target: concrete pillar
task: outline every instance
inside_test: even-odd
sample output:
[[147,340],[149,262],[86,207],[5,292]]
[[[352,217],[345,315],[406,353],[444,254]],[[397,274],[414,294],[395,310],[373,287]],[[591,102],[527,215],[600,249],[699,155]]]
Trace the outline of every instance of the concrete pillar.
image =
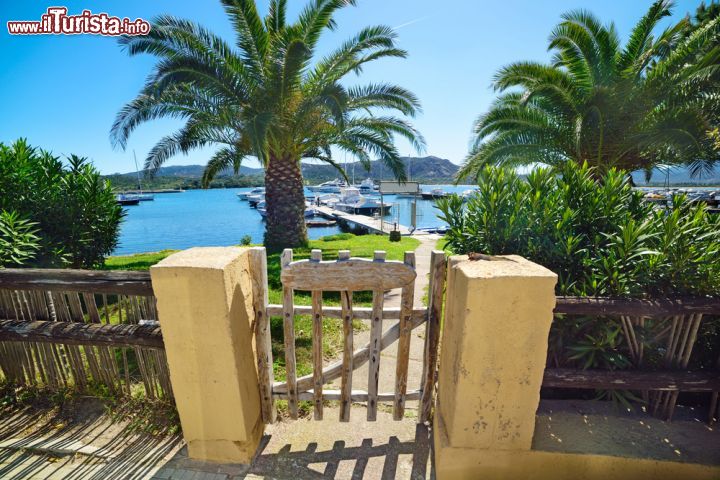
[[548,345],[548,338],[555,302],[554,288],[558,276],[545,268],[517,256],[498,257],[493,260],[472,261],[460,256],[450,258],[438,383],[438,395],[435,416],[435,459],[438,478],[468,478],[490,472],[482,470],[482,456],[495,451],[528,451],[531,446]]
[[251,324],[253,318],[252,303],[252,291],[247,248],[229,247],[191,248],[170,256],[151,268],[153,288],[157,298],[159,318],[165,345],[174,395],[190,457],[197,459],[220,462],[249,463],[255,452],[263,432],[259,391]]

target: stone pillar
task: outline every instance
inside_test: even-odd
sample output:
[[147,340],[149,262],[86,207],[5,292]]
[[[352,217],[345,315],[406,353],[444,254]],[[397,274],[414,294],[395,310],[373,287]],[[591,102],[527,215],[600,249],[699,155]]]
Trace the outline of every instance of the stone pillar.
[[528,451],[531,446],[548,345],[548,338],[555,302],[554,288],[558,276],[545,268],[517,256],[498,257],[493,260],[471,260],[459,256],[450,258],[448,274],[447,293],[439,369],[437,402],[434,421],[436,471],[438,478],[479,478],[492,472],[483,469],[482,457],[492,458],[492,451]]
[[220,462],[249,463],[255,452],[263,432],[257,370],[254,356],[252,322],[252,291],[247,248],[229,247],[191,248],[170,256],[151,268],[152,285],[157,299],[159,319],[165,345],[174,395],[190,457],[197,459]]

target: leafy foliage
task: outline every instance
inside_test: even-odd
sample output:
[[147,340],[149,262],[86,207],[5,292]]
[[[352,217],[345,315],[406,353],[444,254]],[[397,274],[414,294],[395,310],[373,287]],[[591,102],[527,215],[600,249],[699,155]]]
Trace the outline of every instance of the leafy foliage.
[[710,171],[720,158],[720,151],[710,132],[718,126],[720,71],[720,19],[704,20],[692,29],[687,18],[655,35],[660,20],[670,15],[672,1],[656,0],[635,26],[623,48],[613,23],[605,25],[588,11],[578,10],[566,13],[550,35],[549,49],[554,53],[551,65],[534,62],[517,62],[503,68],[495,75],[494,88],[500,95],[488,112],[476,120],[474,144],[459,174],[459,178],[476,175],[488,164],[511,166],[536,164],[559,165],[568,161],[583,162],[599,167],[598,174],[613,168],[630,171],[649,170],[656,165],[689,165],[694,176]]
[[[423,137],[405,119],[380,113],[387,110],[411,117],[419,111],[419,101],[412,93],[399,86],[382,83],[348,87],[342,82],[351,74],[359,74],[366,64],[382,58],[405,58],[407,53],[396,46],[396,32],[387,26],[366,27],[324,57],[317,59],[316,50],[321,34],[335,27],[334,16],[339,9],[356,4],[354,0],[315,0],[308,3],[294,22],[289,22],[286,15],[286,0],[271,0],[268,14],[262,19],[253,0],[221,0],[236,33],[236,43],[232,45],[199,24],[165,15],[156,18],[148,36],[123,37],[121,44],[130,55],[149,53],[160,59],[137,98],[126,105],[118,114],[110,135],[115,145],[124,147],[131,132],[143,122],[166,117],[183,119],[186,123],[179,131],[160,140],[147,156],[146,169],[157,168],[174,155],[209,145],[218,147],[206,168],[203,182],[206,186],[216,174],[228,168],[238,171],[244,158],[254,155],[266,168],[268,228],[277,223],[283,223],[276,236],[298,236],[290,246],[307,245],[303,216],[302,176],[298,168],[301,158],[316,159],[334,166],[344,176],[342,168],[333,157],[331,147],[357,158],[368,168],[371,156],[381,159],[399,180],[407,177],[394,142],[394,136],[404,137],[420,150],[424,145]],[[277,205],[292,203],[291,207],[276,215]],[[273,168],[277,163],[292,165],[296,170],[286,167]],[[266,238],[266,243],[279,244],[279,239]],[[273,183],[279,183],[276,195]]]
[[[545,266],[558,274],[557,295],[643,297],[720,296],[720,216],[709,214],[703,205],[690,204],[684,196],[675,196],[667,209],[655,208],[642,200],[642,194],[631,188],[624,173],[613,169],[600,176],[585,164],[567,163],[559,171],[549,168],[537,168],[524,180],[513,170],[488,165],[479,171],[479,190],[464,204],[462,198],[454,196],[436,201],[441,217],[450,227],[446,237],[447,246],[456,253],[518,254]],[[582,316],[558,316],[553,323],[550,336],[549,361],[551,365],[584,368],[623,369],[632,365],[620,323],[613,319]],[[702,346],[695,358],[700,367],[709,367],[718,359],[717,343],[718,319],[705,319],[698,343]],[[645,366],[659,364],[656,339],[667,325],[662,319],[648,319],[634,331],[639,342],[647,347]],[[634,398],[629,394],[602,392],[623,404]]]
[[[49,267],[70,266],[74,268],[88,268],[102,264],[105,256],[109,255],[116,246],[120,222],[123,215],[108,182],[102,180],[99,173],[86,159],[71,155],[67,160],[68,166],[48,152],[32,147],[22,139],[9,146],[0,143],[0,212],[15,212],[17,216],[13,221],[16,229],[21,228],[13,242],[38,242],[32,257],[25,255],[22,262],[27,265]],[[20,217],[32,223],[33,231],[17,224]],[[3,218],[7,221],[9,217],[7,213]]]
[[34,228],[34,223],[28,221],[19,217],[16,212],[8,211],[0,211],[0,268],[7,267],[19,267],[32,260],[39,248],[39,238],[34,234],[38,231]]
[[437,201],[441,217],[450,227],[446,239],[451,249],[457,253],[480,252],[491,254],[518,254],[544,265],[558,274],[557,293],[562,295],[643,297],[658,296],[718,295],[720,291],[720,216],[708,214],[704,205],[690,203],[683,195],[676,195],[668,209],[656,209],[642,199],[642,194],[629,186],[625,173],[612,169],[598,178],[592,167],[570,163],[563,166],[559,176],[553,168],[537,168],[524,181],[512,170],[490,166],[484,167],[479,174],[479,189],[465,204],[457,195]]

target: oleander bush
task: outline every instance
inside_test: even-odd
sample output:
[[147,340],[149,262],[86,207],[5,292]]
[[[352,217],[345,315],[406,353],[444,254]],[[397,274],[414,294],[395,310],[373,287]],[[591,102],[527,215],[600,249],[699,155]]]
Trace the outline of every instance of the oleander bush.
[[[557,295],[643,297],[720,296],[720,215],[709,214],[704,205],[692,203],[683,195],[674,196],[670,205],[664,208],[643,201],[642,194],[628,184],[626,172],[612,170],[600,176],[590,167],[570,162],[559,169],[537,168],[524,178],[513,170],[490,166],[483,168],[478,175],[478,191],[465,202],[458,195],[437,201],[440,217],[450,226],[446,238],[447,246],[456,253],[480,252],[493,255],[518,254],[547,267],[558,274]],[[565,316],[556,318],[550,335],[549,364],[556,367],[623,369],[632,365],[620,322],[584,316]],[[720,354],[720,330],[717,318],[703,319],[692,366],[701,368],[713,366]],[[638,335],[648,351],[642,367],[660,366],[663,344],[658,340],[666,323],[649,321],[642,327],[638,327]]]
[[646,297],[651,296],[697,296],[720,295],[720,216],[707,213],[705,205],[689,202],[685,196],[676,194],[667,208],[657,208],[642,199],[642,193],[631,188],[624,172],[612,170],[598,178],[592,168],[569,163],[559,170],[540,168],[534,170],[524,179],[511,170],[490,166],[483,169],[479,177],[479,190],[465,202],[456,196],[437,201],[441,219],[448,223],[447,244],[456,253],[480,252],[493,255],[519,254],[545,266],[558,274],[558,295]]
[[[88,268],[99,266],[115,248],[123,215],[122,208],[118,205],[109,183],[103,180],[98,172],[87,159],[72,155],[68,157],[66,163],[46,151],[31,146],[22,138],[11,145],[0,144],[0,212],[14,212],[17,217],[32,223],[37,248],[32,249],[33,256],[24,255],[22,264],[26,266]],[[8,234],[12,238],[9,243],[23,243],[28,231]]]
[[22,218],[15,211],[0,211],[0,268],[7,267],[18,267],[32,261],[39,247],[38,243],[39,239],[35,234],[37,230],[34,227],[34,223]]

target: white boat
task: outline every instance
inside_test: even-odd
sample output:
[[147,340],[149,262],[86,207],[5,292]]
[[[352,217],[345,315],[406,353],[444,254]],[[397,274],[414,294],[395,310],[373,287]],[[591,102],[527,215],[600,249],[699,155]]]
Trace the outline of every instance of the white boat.
[[443,190],[439,188],[434,188],[436,189],[433,189],[429,192],[421,192],[421,197],[426,200],[430,200],[434,199],[443,198],[447,196],[447,193],[443,191]]
[[251,207],[255,208],[258,204],[259,203],[265,200],[265,194],[263,193],[259,193],[261,194],[248,195],[247,200],[249,203]]
[[359,187],[358,187],[361,194],[372,194],[377,192],[378,188],[374,183],[372,179],[368,178],[366,179],[360,183]]
[[[304,214],[305,218],[311,218],[319,214],[317,210],[310,205],[306,203],[306,208]],[[263,218],[267,216],[266,202],[264,200],[257,204],[256,208],[258,212]]]
[[382,210],[382,215],[387,215],[391,209],[391,205],[385,204],[381,204],[379,200],[374,198],[369,198],[361,195],[359,189],[355,187],[346,187],[341,190],[341,194],[339,198],[334,204],[333,208],[347,213],[370,216],[374,215]]
[[241,192],[237,193],[237,197],[241,200],[248,200],[249,195],[257,195],[264,194],[265,192],[265,188],[261,187],[257,187],[250,190],[246,192]]
[[141,194],[137,194],[139,201],[154,201],[154,195],[150,194],[140,193]]
[[334,179],[336,180],[328,181],[316,186],[312,186],[306,187],[310,190],[314,192],[325,193],[340,193],[341,188],[348,186],[344,181],[339,179]]
[[116,203],[122,206],[134,205],[138,205],[140,201],[139,195],[123,194],[116,195]]

